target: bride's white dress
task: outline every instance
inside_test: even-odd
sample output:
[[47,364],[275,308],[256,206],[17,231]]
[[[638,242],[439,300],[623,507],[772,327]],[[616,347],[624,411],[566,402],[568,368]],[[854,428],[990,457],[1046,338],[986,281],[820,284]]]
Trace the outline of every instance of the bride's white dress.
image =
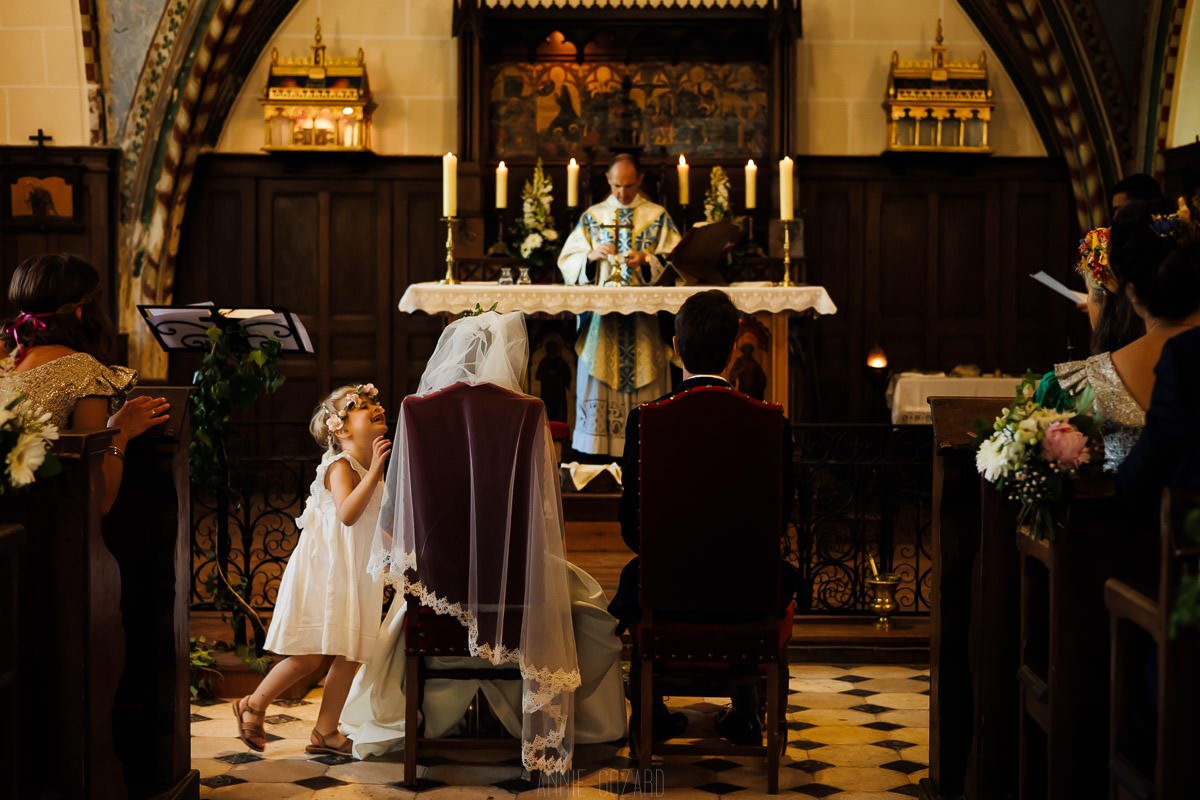
[[[524,681],[426,679],[421,710],[426,738],[454,733],[478,689],[509,733],[522,740],[522,760],[528,768],[553,774],[570,770],[574,743],[608,742],[622,738],[626,731],[626,708],[619,666],[620,642],[601,587],[590,575],[565,561],[558,470],[541,406],[535,416],[500,417],[528,432],[516,447],[527,449],[510,463],[484,447],[473,456],[468,426],[440,416],[465,406],[450,405],[425,418],[430,402],[466,402],[464,391],[495,406],[495,393],[520,395],[528,357],[528,342],[522,315],[489,313],[459,319],[444,329],[415,395],[403,403],[369,570],[381,574],[414,596],[438,600],[469,630],[470,650],[481,658],[429,658],[433,667],[519,665]],[[439,432],[470,458],[478,457],[490,490],[470,495],[469,551],[450,571],[461,569],[466,586],[457,585],[436,569],[436,557],[417,547],[419,537],[438,535],[438,514],[428,526],[419,521],[411,453],[444,447]],[[403,747],[405,706],[404,594],[398,594],[364,667],[357,674],[340,721],[359,759]],[[505,638],[503,625],[492,619],[480,627],[478,611],[504,593],[502,581],[480,579],[489,569],[475,562],[480,552],[507,564],[511,516],[487,517],[487,524],[477,523],[474,513],[495,513],[495,506],[480,504],[496,486],[507,486],[533,509],[521,522],[529,528],[510,538],[524,549],[525,603],[519,640]],[[410,576],[419,575],[424,558],[430,558],[429,578],[409,584]],[[488,536],[487,547],[477,547],[478,536]],[[534,411],[520,400],[522,416]],[[518,474],[517,462],[533,472]]]
[[[575,692],[574,738],[577,744],[607,742],[622,738],[626,732],[626,706],[619,666],[620,640],[612,634],[617,621],[606,611],[607,601],[599,584],[585,571],[569,563],[571,604],[582,685]],[[356,676],[341,719],[343,733],[354,741],[354,755],[360,759],[402,748],[404,733],[405,687],[403,624],[405,605],[398,597],[383,624],[374,652]],[[440,737],[454,732],[462,720],[478,688],[497,717],[513,737],[521,737],[521,681],[454,681],[426,680],[422,710],[425,737]],[[443,668],[460,666],[491,667],[485,660],[472,658],[431,658],[430,664]]]

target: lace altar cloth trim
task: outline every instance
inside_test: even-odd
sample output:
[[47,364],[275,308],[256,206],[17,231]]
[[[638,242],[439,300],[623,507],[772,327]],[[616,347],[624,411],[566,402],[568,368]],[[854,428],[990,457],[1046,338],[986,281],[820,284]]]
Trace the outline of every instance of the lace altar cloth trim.
[[723,287],[698,286],[654,287],[617,287],[549,285],[520,285],[502,286],[494,282],[470,282],[453,285],[426,282],[409,285],[400,301],[399,309],[404,312],[449,313],[458,314],[478,304],[486,309],[495,303],[499,312],[519,311],[527,315],[595,312],[601,314],[655,313],[661,311],[676,313],[685,300],[694,293],[718,288],[727,293],[737,308],[746,313],[764,312],[775,313],[812,311],[824,315],[836,314],[838,309],[823,286],[782,287],[760,282],[734,284]]
[[[581,684],[580,671],[534,666],[526,661],[520,650],[479,642],[478,620],[466,607],[438,595],[403,572],[390,571],[385,576],[385,580],[402,591],[417,598],[420,603],[438,614],[452,616],[467,629],[469,650],[473,656],[487,660],[494,665],[517,663],[523,679],[522,708],[524,714],[542,713],[553,723],[546,735],[536,734],[522,744],[522,759],[524,768],[552,775],[567,773],[571,767],[570,758],[561,756],[567,721],[561,704],[553,701],[561,695],[574,692]],[[415,553],[405,552],[404,565],[415,569],[416,560]],[[387,563],[387,567],[394,569],[394,563]]]

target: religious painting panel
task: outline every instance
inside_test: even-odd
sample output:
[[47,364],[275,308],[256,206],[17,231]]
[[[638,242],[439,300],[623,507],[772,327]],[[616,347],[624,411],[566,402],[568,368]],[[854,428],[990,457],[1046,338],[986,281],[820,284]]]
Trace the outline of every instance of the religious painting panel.
[[670,155],[686,152],[689,157],[766,157],[769,136],[768,71],[766,63],[651,63],[590,62],[586,63],[509,63],[496,66],[491,84],[489,110],[492,157],[513,159],[530,158],[562,159],[598,148],[627,148]]
[[37,165],[25,164],[5,170],[3,178],[2,204],[0,204],[0,224],[6,227],[45,229],[77,229],[83,225],[83,208],[82,169],[58,164]]

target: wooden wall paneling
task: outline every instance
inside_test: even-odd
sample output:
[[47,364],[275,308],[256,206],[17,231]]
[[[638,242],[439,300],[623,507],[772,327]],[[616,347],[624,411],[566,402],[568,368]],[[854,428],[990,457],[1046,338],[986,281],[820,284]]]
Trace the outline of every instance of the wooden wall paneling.
[[50,166],[79,169],[81,173],[79,192],[73,200],[82,208],[82,225],[76,228],[39,230],[31,228],[0,226],[0,281],[4,291],[0,293],[0,316],[9,316],[11,311],[7,304],[7,286],[16,267],[27,258],[46,253],[70,253],[83,257],[99,271],[110,314],[116,314],[116,230],[118,207],[118,170],[119,150],[112,148],[0,147],[0,172],[17,177],[23,166],[44,167]]
[[397,358],[392,366],[393,403],[397,405],[403,396],[416,391],[422,373],[443,326],[441,319],[421,313],[409,315],[399,312],[396,306],[403,291],[412,283],[438,280],[445,274],[444,225],[440,223],[441,199],[440,179],[396,182],[393,187],[394,205],[395,287],[389,307],[395,330],[395,352],[403,357]]
[[802,180],[800,184],[800,207],[805,209],[805,250],[810,282],[826,287],[839,309],[839,314],[805,323],[812,332],[817,373],[819,377],[819,419],[824,420],[858,419],[863,371],[852,367],[862,364],[870,344],[864,342],[861,321],[864,305],[863,259],[864,247],[864,219],[863,188],[860,182],[816,180]]

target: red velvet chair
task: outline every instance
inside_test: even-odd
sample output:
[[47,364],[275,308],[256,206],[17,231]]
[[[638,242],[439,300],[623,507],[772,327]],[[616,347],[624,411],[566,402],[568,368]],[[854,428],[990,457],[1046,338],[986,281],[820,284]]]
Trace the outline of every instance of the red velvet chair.
[[[634,631],[634,716],[630,730],[636,730],[639,768],[649,770],[653,753],[766,755],[769,793],[777,793],[787,680],[786,642],[791,630],[790,613],[781,613],[782,451],[786,423],[781,407],[755,401],[729,388],[702,387],[640,407],[640,562],[639,595],[643,618]],[[652,711],[656,695],[713,696],[740,682],[751,682],[766,690],[766,746],[654,743],[652,733]]]
[[[401,409],[411,458],[415,540],[419,567],[416,577],[426,583],[453,588],[456,596],[465,596],[467,575],[461,555],[470,551],[472,505],[464,500],[472,486],[476,526],[487,521],[495,525],[495,536],[478,535],[479,564],[496,563],[495,576],[480,576],[482,596],[484,580],[504,581],[507,604],[503,611],[504,643],[514,649],[519,646],[523,612],[526,558],[524,541],[510,540],[507,567],[502,569],[504,536],[519,537],[527,533],[529,482],[535,473],[530,458],[543,455],[532,439],[542,433],[543,402],[490,384],[457,384],[426,396],[405,398]],[[426,663],[426,657],[470,657],[465,628],[454,617],[437,614],[406,594],[406,660],[405,783],[415,785],[418,745],[520,747],[513,739],[456,738],[431,740],[418,737],[418,712],[426,679],[522,680],[518,668],[438,669]],[[481,609],[480,630],[495,630],[496,619],[485,619]],[[498,554],[490,557],[485,550],[494,546]],[[488,471],[488,465],[502,465],[502,469]]]

